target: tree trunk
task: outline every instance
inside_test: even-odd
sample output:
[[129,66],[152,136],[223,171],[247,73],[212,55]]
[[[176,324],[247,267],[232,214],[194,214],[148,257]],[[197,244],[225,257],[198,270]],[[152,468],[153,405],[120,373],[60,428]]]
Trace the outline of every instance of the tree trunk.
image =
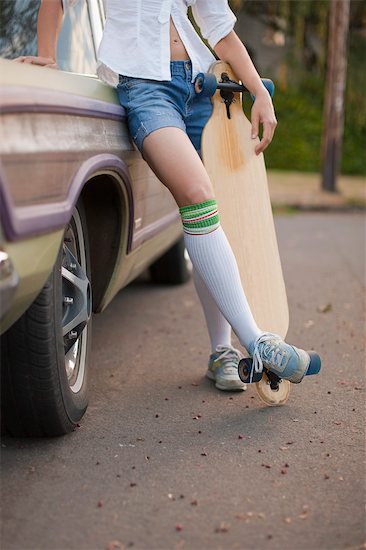
[[347,59],[347,43],[349,23],[350,0],[331,0],[330,5],[329,35],[328,42],[327,69],[325,91],[325,102],[322,153],[322,189],[333,192],[337,192],[337,178],[339,173],[344,122],[344,107]]

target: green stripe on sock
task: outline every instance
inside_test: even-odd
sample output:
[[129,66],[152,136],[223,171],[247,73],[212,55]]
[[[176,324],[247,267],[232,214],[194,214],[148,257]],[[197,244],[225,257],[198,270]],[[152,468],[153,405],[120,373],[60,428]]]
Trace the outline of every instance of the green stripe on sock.
[[[206,234],[217,228],[220,224],[219,215],[217,211],[217,202],[214,200],[204,201],[204,202],[180,208],[184,232],[194,234]],[[203,219],[197,219],[199,218],[205,218]]]
[[185,212],[190,212],[201,209],[201,208],[210,207],[214,206],[217,207],[217,203],[215,199],[210,199],[210,200],[195,204],[186,206],[179,208],[180,213],[181,215],[187,213]]

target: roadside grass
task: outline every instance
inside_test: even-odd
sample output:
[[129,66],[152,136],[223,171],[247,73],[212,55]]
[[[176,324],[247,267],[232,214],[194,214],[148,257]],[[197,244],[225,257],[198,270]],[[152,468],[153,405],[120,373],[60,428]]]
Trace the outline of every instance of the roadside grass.
[[358,33],[351,33],[350,36],[348,66],[347,77],[346,100],[345,127],[342,161],[342,172],[348,174],[366,174],[366,73],[364,69],[366,54],[366,35]]
[[296,206],[284,205],[273,205],[272,203],[272,209],[273,215],[288,216],[292,216],[300,212],[301,210],[300,208]]
[[346,199],[346,204],[351,208],[363,210],[366,209],[366,199],[356,198],[350,198]]
[[285,91],[278,91],[274,98],[274,103],[278,122],[275,137],[266,153],[266,164],[269,169],[292,170],[307,172],[319,172],[320,166],[320,158],[322,115],[322,94],[312,92],[309,87],[305,87],[300,91],[294,88],[289,88]]
[[[275,82],[276,88],[274,99],[274,104],[278,121],[278,125],[274,139],[265,154],[267,169],[272,169],[308,172],[319,172],[321,167],[321,144],[323,124],[324,92],[324,78],[301,70],[297,67],[293,67],[296,74],[294,80],[301,83],[294,86],[289,86],[282,90],[280,84]],[[366,39],[362,35],[352,34],[350,38],[345,106],[345,118],[342,150],[341,173],[352,175],[366,175],[366,156],[365,152],[366,136],[366,71],[362,70],[366,53]],[[246,98],[244,108],[246,114],[250,117],[251,100]]]

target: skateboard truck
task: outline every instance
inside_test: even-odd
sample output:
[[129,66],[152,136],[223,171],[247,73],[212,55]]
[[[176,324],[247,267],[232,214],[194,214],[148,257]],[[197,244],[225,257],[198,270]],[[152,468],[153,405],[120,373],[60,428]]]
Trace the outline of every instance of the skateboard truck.
[[[239,377],[245,384],[256,383],[257,390],[260,398],[268,405],[282,405],[287,401],[290,390],[290,383],[288,380],[282,379],[274,373],[264,367],[262,372],[255,372],[252,358],[244,358],[239,362],[238,369]],[[310,358],[310,364],[306,373],[306,376],[318,374],[321,367],[320,357],[314,352],[309,352]]]
[[227,73],[222,73],[221,76],[221,81],[217,86],[219,90],[220,88],[220,94],[224,102],[226,107],[226,111],[228,119],[231,119],[230,111],[230,107],[233,101],[235,101],[234,94],[234,93],[231,88],[222,88],[221,85],[224,84],[228,84],[230,83],[235,84],[239,84],[229,79],[229,77]]
[[[211,97],[215,94],[216,90],[220,90],[220,94],[226,107],[227,117],[231,119],[230,111],[230,107],[233,102],[235,102],[235,93],[250,93],[246,87],[238,82],[230,79],[226,72],[221,72],[221,81],[218,81],[215,75],[211,73],[199,73],[196,78],[194,84],[196,93]],[[262,83],[266,88],[269,94],[273,97],[274,91],[274,85],[272,81],[268,79],[262,79]],[[252,97],[253,101],[255,98],[253,95]]]
[[246,358],[239,361],[238,372],[239,376],[241,380],[245,383],[257,383],[262,379],[263,373],[267,376],[270,387],[272,391],[279,391],[279,385],[283,381],[276,374],[270,371],[264,367],[262,372],[257,372],[253,371],[253,363],[250,358]]
[[[240,360],[238,367],[238,373],[241,380],[245,383],[258,383],[262,378],[263,374],[266,374],[271,386],[274,391],[278,390],[278,386],[282,379],[274,373],[263,366],[263,371],[258,372],[254,370],[253,359],[248,357]],[[321,362],[317,352],[309,351],[310,361],[306,374],[306,376],[318,374],[321,368]]]

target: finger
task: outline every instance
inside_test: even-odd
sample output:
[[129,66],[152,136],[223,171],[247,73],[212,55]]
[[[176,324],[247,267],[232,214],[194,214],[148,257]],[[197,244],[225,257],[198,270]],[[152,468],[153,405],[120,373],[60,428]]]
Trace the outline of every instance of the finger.
[[273,138],[274,132],[274,127],[270,126],[265,126],[264,124],[263,130],[263,134],[262,138],[260,142],[256,147],[255,149],[257,154],[259,154],[265,150],[270,144]]
[[255,148],[255,152],[257,156],[258,155],[264,151],[268,146],[269,145],[271,140],[268,139],[263,137],[260,142]]
[[49,65],[53,65],[56,64],[54,59],[50,58],[38,57],[37,59],[36,57],[34,62],[39,65],[45,66]]
[[30,63],[30,64],[39,65],[43,66],[44,65],[51,62],[51,59],[47,58],[39,57],[29,57],[26,61]]
[[272,140],[274,132],[274,128],[270,122],[264,122],[263,127],[263,138],[265,141],[265,142],[269,144]]
[[263,135],[261,140],[259,144],[256,146],[255,151],[257,155],[263,152],[268,146],[271,143],[272,137],[269,133],[268,130],[267,132],[263,132]]
[[269,121],[263,123],[263,136],[260,143],[255,147],[256,154],[259,154],[265,150],[271,142],[272,141],[276,125],[276,121]]
[[251,123],[252,123],[251,130],[251,138],[254,139],[258,137],[259,127],[259,115],[254,112],[252,112]]

